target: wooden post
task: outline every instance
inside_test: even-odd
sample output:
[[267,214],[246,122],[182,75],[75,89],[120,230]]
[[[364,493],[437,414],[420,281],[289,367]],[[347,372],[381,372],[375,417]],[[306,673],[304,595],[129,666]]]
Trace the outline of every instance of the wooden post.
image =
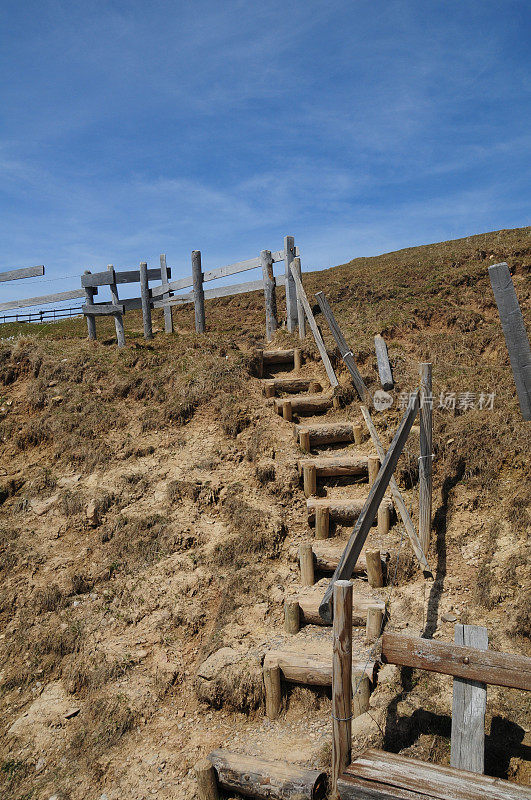
[[[91,340],[97,340],[96,328],[95,315],[86,315],[88,334],[88,338]],[[85,297],[85,301],[86,305],[93,305],[95,291],[93,287],[84,287]],[[91,274],[91,270],[85,270],[84,275]],[[42,320],[42,310],[41,312],[41,322]]]
[[300,610],[298,600],[286,600],[284,604],[284,623],[286,632],[293,635],[298,633],[300,628]]
[[294,332],[297,322],[297,293],[295,284],[291,269],[291,265],[295,256],[294,238],[291,236],[286,236],[284,240],[285,268],[286,279],[285,284],[286,299],[287,323],[287,328],[289,332]]
[[375,481],[379,471],[380,467],[380,459],[376,456],[368,456],[368,478],[369,486],[372,487]]
[[355,444],[358,445],[362,444],[363,440],[363,433],[362,426],[358,424],[353,426],[353,430],[354,440]]
[[315,513],[315,539],[321,540],[329,538],[329,506],[317,506]]
[[326,371],[330,384],[333,388],[339,385],[338,380],[327,352],[323,338],[315,319],[307,298],[302,282],[297,273],[292,267],[291,272],[293,276],[298,296],[303,306],[307,319]]
[[[306,323],[304,309],[298,293],[297,291],[297,317],[298,321],[299,337],[302,341],[306,336]],[[302,274],[300,257],[293,258],[293,268],[297,273],[298,277],[302,282]]]
[[384,584],[380,549],[374,550],[367,550],[365,551],[367,574],[369,585],[374,588],[381,588]]
[[293,355],[294,353],[294,370],[300,370],[302,365],[302,350],[299,348],[294,348]]
[[420,447],[419,470],[419,538],[424,554],[428,553],[430,542],[432,506],[432,464],[433,460],[432,441],[432,363],[420,363]]
[[524,420],[531,421],[531,349],[523,318],[507,263],[494,264],[488,268],[489,276],[497,305],[515,382],[522,415]]
[[[453,683],[453,694],[451,740],[450,766],[462,770],[466,770],[483,774],[484,768],[484,733],[487,691],[486,683],[477,682],[455,677]],[[488,650],[488,633],[485,627],[469,625],[456,624],[454,638],[455,644],[475,648],[481,650]]]
[[280,713],[281,705],[281,678],[279,665],[268,660],[266,655],[263,667],[263,673],[265,693],[266,716],[271,720],[277,719]]
[[216,773],[215,769],[209,759],[205,758],[196,764],[194,768],[197,784],[197,792],[199,800],[219,800],[219,796]]
[[284,420],[291,422],[292,420],[292,406],[291,401],[287,400],[285,400],[282,408],[283,416]]
[[301,449],[305,452],[310,452],[310,434],[308,430],[302,430],[299,434],[299,442]]
[[[170,305],[164,305],[164,314],[165,332],[173,333],[173,326],[172,309]],[[169,281],[168,275],[168,271],[165,254],[161,254],[160,259],[161,281],[162,285],[168,285]],[[169,290],[160,296],[163,299],[169,299],[170,294]]]
[[315,465],[311,464],[303,467],[303,477],[304,491],[305,497],[309,497],[315,495],[317,491],[317,474]]
[[390,529],[390,510],[388,505],[382,504],[378,510],[378,534],[381,536],[388,534]]
[[374,338],[378,369],[380,380],[382,387],[385,391],[389,391],[395,387],[388,355],[387,347],[385,341],[381,335],[377,334]]
[[301,578],[301,584],[307,586],[314,585],[315,581],[314,572],[314,558],[312,546],[310,542],[303,542],[299,548],[299,559]]
[[352,717],[354,718],[364,713],[369,710],[370,688],[370,683],[369,678],[365,671],[353,671],[352,680],[353,699],[352,706]]
[[271,398],[275,397],[276,392],[275,387],[274,385],[267,385],[264,390],[266,399],[267,398]]
[[332,678],[332,748],[331,791],[332,797],[337,797],[337,782],[340,775],[350,762],[351,754],[352,683],[352,598],[353,588],[350,581],[341,580],[334,583],[333,647]]
[[147,262],[140,262],[140,282],[141,296],[144,338],[149,341],[149,340],[153,339],[151,315],[151,303],[147,270]]
[[380,606],[374,605],[370,605],[367,610],[366,639],[367,643],[371,643],[377,640],[381,636],[382,631],[384,615]]
[[[125,336],[123,318],[122,313],[115,313],[114,315],[115,327],[118,347],[120,348],[125,346]],[[110,290],[113,304],[118,305],[119,303],[118,292],[116,283],[112,283],[110,286]],[[113,265],[108,265],[107,269],[113,273],[114,273]]]
[[203,276],[201,262],[201,252],[195,249],[192,253],[192,269],[193,289],[195,316],[195,328],[197,333],[204,333],[206,329],[205,318],[204,296],[203,283]]
[[264,353],[263,349],[256,350],[257,366],[257,377],[263,378],[264,366],[264,357],[263,353]]
[[276,296],[276,284],[273,272],[273,262],[270,250],[262,250],[260,254],[260,258],[262,270],[265,301],[266,323],[266,341],[271,341],[278,326]]
[[342,358],[350,373],[355,387],[362,402],[368,402],[370,395],[356,365],[352,352],[349,348],[327,300],[325,296],[321,291],[315,295],[338,347]]

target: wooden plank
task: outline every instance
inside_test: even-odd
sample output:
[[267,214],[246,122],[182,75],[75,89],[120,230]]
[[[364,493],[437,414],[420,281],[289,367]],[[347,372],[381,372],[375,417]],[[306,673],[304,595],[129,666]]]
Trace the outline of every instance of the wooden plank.
[[333,612],[332,599],[333,583],[337,580],[350,578],[355,564],[360,554],[377,512],[404,446],[417,413],[419,405],[419,397],[417,392],[413,395],[411,405],[406,411],[383,462],[377,477],[370,491],[362,512],[357,521],[339,564],[325,593],[320,608],[320,612],[324,619],[331,621]]
[[323,800],[326,793],[326,773],[281,761],[267,761],[263,759],[219,749],[211,752],[208,757],[217,772],[218,784],[232,796],[233,792],[262,800]]
[[374,338],[375,348],[379,375],[382,388],[387,391],[391,390],[395,387],[388,355],[387,347],[385,341],[381,335],[377,334]]
[[203,281],[206,282],[226,277],[235,274],[253,269],[259,268],[261,264],[259,256],[248,260],[234,263],[226,266],[220,267],[207,271],[203,275]]
[[432,363],[421,363],[419,367],[420,377],[420,409],[419,413],[420,429],[419,487],[419,538],[424,554],[428,553],[430,544],[432,513],[432,480],[433,462],[432,431],[433,426],[432,419]]
[[[299,337],[302,341],[306,336],[306,320],[303,306],[300,298],[297,293],[297,316],[299,332]],[[296,271],[300,281],[302,282],[302,275],[301,262],[299,257],[296,257],[293,261],[293,266]]]
[[[455,768],[483,774],[484,770],[485,720],[487,697],[487,688],[485,683],[470,681],[460,678],[454,678],[453,691],[450,765]],[[455,644],[472,647],[481,650],[488,650],[488,633],[485,627],[469,625],[456,624],[454,638]]]
[[[123,312],[117,313],[114,314],[115,329],[117,337],[117,346],[120,348],[125,346],[125,335],[123,319]],[[114,305],[117,306],[119,301],[117,286],[114,281],[110,286],[111,297]],[[108,267],[109,274],[115,277],[114,267],[110,264]]]
[[285,236],[284,242],[285,277],[286,277],[285,289],[287,321],[287,328],[289,332],[294,332],[297,322],[297,291],[293,273],[291,267],[295,255],[294,248],[294,238],[291,236]]
[[81,307],[82,313],[86,316],[107,316],[115,314],[121,314],[125,313],[125,307],[123,303],[114,304],[112,303],[91,304],[86,304]]
[[[85,273],[81,278],[81,285],[84,287],[93,287],[109,285],[113,283],[120,284],[134,283],[140,281],[140,275],[139,270],[115,271],[111,276],[107,270],[96,273]],[[161,280],[161,272],[159,268],[148,269],[148,280]],[[168,277],[171,277],[171,271],[168,267]]]
[[[169,299],[170,295],[168,283],[169,284],[170,271],[167,266],[165,253],[160,255],[161,286],[168,290],[162,295],[162,299]],[[173,327],[172,308],[166,303],[163,308],[165,328],[165,332],[169,333],[173,333]]]
[[506,800],[530,800],[530,788],[489,776],[480,775],[377,750],[367,750],[358,757],[346,768],[341,777],[349,786],[355,786],[358,780],[361,787],[377,792],[380,787],[390,794],[340,794],[344,798],[387,797],[410,798],[428,800]]
[[515,382],[522,415],[525,421],[531,421],[531,349],[524,322],[508,266],[505,262],[488,267],[489,276],[497,305]]
[[531,658],[488,650],[484,651],[464,646],[394,633],[385,633],[382,646],[382,660],[386,663],[398,664],[482,682],[489,684],[523,689],[531,692]]
[[[389,483],[391,493],[394,503],[403,523],[414,552],[424,570],[429,572],[429,565],[423,550],[414,525],[400,491],[398,485],[394,476],[392,476]],[[365,405],[361,405],[361,411],[368,428],[373,443],[376,449],[381,462],[383,463],[385,457],[385,453],[368,409]]]
[[82,289],[55,293],[47,295],[28,298],[16,300],[0,303],[0,311],[5,311],[18,308],[22,308],[49,304],[77,298],[85,298],[85,291]]
[[348,581],[337,581],[334,585],[334,605],[335,611],[333,625],[332,691],[332,738],[331,789],[332,797],[337,791],[337,780],[342,772],[350,762],[352,741],[351,730],[352,699],[352,584]]
[[332,388],[338,386],[338,381],[331,363],[323,340],[312,312],[300,278],[291,264],[291,271],[294,281],[296,289],[296,294],[295,303],[298,298],[302,304],[311,330],[322,360]]
[[326,319],[340,352],[341,356],[351,375],[355,387],[362,402],[368,402],[370,395],[357,367],[352,353],[345,340],[338,324],[327,300],[323,292],[319,292],[315,294],[322,312]]
[[8,281],[40,276],[44,275],[45,269],[43,265],[29,267],[0,272],[0,282],[4,282]]

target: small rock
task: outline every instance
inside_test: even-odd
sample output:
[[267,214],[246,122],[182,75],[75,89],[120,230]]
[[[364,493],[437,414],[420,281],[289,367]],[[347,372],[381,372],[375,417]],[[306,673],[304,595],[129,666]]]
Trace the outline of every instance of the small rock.
[[35,767],[35,771],[38,773],[42,771],[45,767],[46,765],[46,761],[42,758],[40,758],[37,762]]
[[97,525],[99,521],[99,515],[97,507],[95,500],[91,500],[86,507],[85,511],[88,522],[93,525]]
[[451,623],[456,622],[457,622],[457,616],[454,614],[450,612],[451,613],[447,613],[443,614],[441,618],[443,622]]

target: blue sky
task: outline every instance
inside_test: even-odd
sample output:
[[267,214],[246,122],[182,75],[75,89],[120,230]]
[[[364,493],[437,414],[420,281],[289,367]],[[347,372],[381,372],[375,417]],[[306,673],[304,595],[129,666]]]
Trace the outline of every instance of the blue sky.
[[81,270],[136,266],[143,259],[154,265],[165,251],[175,276],[189,274],[190,250],[201,249],[205,269],[281,248],[284,234],[294,235],[302,251],[303,269],[315,269],[407,246],[528,224],[531,84],[531,5],[523,0],[371,0],[334,1],[296,0],[161,2],[0,1],[0,269],[45,263],[47,278],[0,285],[2,300],[78,287]]

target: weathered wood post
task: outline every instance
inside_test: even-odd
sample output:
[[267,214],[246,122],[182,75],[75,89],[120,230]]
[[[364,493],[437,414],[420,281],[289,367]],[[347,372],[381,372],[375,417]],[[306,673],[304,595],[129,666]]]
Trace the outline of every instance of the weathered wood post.
[[310,542],[302,542],[299,548],[299,559],[301,578],[301,584],[307,586],[314,585],[315,581],[314,570],[314,558],[312,546]]
[[305,452],[310,452],[310,432],[307,430],[301,430],[299,436],[299,442],[301,449]]
[[294,360],[294,370],[300,370],[302,366],[302,350],[299,348],[294,348],[293,354]]
[[[96,328],[95,315],[86,315],[88,334],[88,338],[91,340],[97,340]],[[85,297],[85,301],[86,305],[92,305],[93,303],[95,291],[93,287],[84,287]],[[84,274],[86,275],[91,274],[91,270],[85,270]],[[41,312],[41,322],[42,320],[42,310]]]
[[372,643],[378,639],[382,632],[384,616],[383,612],[380,606],[376,605],[370,605],[367,609],[366,638],[367,643]]
[[[172,308],[168,305],[164,305],[164,314],[165,332],[173,333],[173,327]],[[168,271],[165,254],[161,254],[160,259],[161,281],[162,285],[168,285],[169,282]],[[168,300],[170,294],[169,289],[160,298]]]
[[318,540],[323,540],[329,538],[330,522],[329,506],[317,506],[315,512],[315,538]]
[[219,795],[217,783],[216,771],[209,759],[205,758],[196,764],[194,768],[197,784],[198,800],[219,800]]
[[149,286],[147,268],[147,262],[140,262],[140,285],[143,323],[144,337],[147,341],[153,339],[151,316],[151,302],[149,290]]
[[387,504],[382,504],[378,510],[378,534],[381,536],[385,535],[389,532],[390,528],[390,524],[391,510]]
[[350,581],[341,580],[334,583],[333,601],[334,605],[333,624],[332,700],[332,752],[331,791],[332,797],[337,797],[337,782],[340,775],[350,762],[351,754],[352,685],[352,600],[353,588]]
[[282,407],[283,415],[284,420],[291,422],[292,420],[292,405],[291,401],[287,400],[285,400]]
[[203,281],[203,276],[201,262],[201,251],[195,250],[192,253],[192,269],[193,289],[195,316],[195,328],[197,333],[204,333],[206,329],[205,318],[204,296]]
[[304,493],[305,497],[309,497],[315,495],[317,491],[317,473],[315,465],[310,464],[303,467],[303,479]]
[[265,301],[266,323],[266,341],[271,341],[278,327],[276,295],[276,284],[273,272],[273,262],[270,250],[261,250],[260,257],[263,279]]
[[[306,319],[303,305],[298,292],[297,293],[297,314],[299,334],[299,339],[304,339],[306,336]],[[301,282],[302,280],[302,273],[300,256],[293,259],[293,270],[294,268]]]
[[380,461],[378,456],[368,456],[368,481],[370,488],[374,484],[380,468]]
[[362,444],[363,440],[363,430],[361,425],[357,424],[353,426],[353,431],[354,441],[356,445],[358,445]]
[[300,628],[300,611],[299,602],[293,599],[285,600],[284,607],[284,623],[286,632],[293,635],[298,633]]
[[384,586],[381,556],[379,548],[374,550],[365,550],[367,574],[369,585],[374,588],[380,588]]
[[360,670],[355,672],[353,670],[352,681],[353,696],[352,709],[352,717],[354,718],[368,711],[369,707],[370,691],[370,682],[367,674],[363,671]]
[[291,236],[286,236],[284,240],[284,254],[286,281],[285,285],[287,320],[286,319],[288,332],[294,332],[297,322],[297,294],[294,280],[291,269],[291,265],[295,256],[294,238]]
[[374,338],[378,370],[382,387],[386,392],[394,388],[394,382],[385,341],[381,335],[377,334]]
[[[487,691],[486,683],[455,677],[453,683],[451,743],[450,766],[459,769],[484,774],[484,733]],[[455,628],[454,637],[455,644],[483,650],[488,650],[488,633],[486,627],[457,624]]]
[[[123,319],[123,315],[118,312],[114,314],[115,327],[118,347],[120,348],[125,346],[125,336]],[[115,282],[109,285],[113,304],[118,306],[119,300],[117,286]],[[113,265],[108,265],[107,269],[114,275],[114,269]]]
[[432,464],[433,460],[432,447],[432,363],[420,363],[420,453],[419,464],[419,538],[424,554],[428,552],[430,543],[432,504]]
[[266,716],[271,720],[277,719],[280,713],[282,700],[281,689],[281,677],[279,664],[273,661],[266,655],[263,666],[263,673],[265,696]]

